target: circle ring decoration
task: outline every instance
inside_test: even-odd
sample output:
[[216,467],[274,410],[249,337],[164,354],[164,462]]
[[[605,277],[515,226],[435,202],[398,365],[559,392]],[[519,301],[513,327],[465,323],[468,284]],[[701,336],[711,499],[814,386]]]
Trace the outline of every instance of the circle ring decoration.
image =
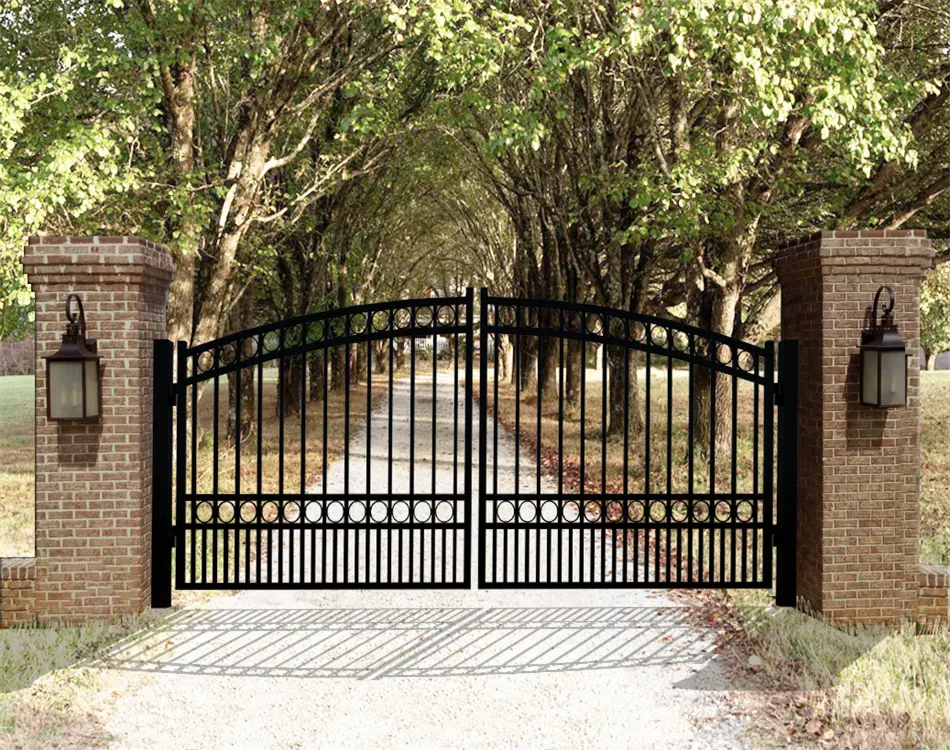
[[495,516],[498,522],[507,523],[513,521],[515,517],[515,511],[514,504],[510,501],[502,501],[496,505]]
[[214,512],[210,503],[206,502],[200,502],[194,510],[196,520],[200,523],[210,523],[214,515]]
[[240,517],[242,522],[247,523],[251,523],[257,520],[258,512],[256,505],[253,502],[247,501],[240,504]]
[[456,312],[454,307],[449,305],[443,305],[438,308],[437,319],[440,326],[450,326],[455,324],[456,320]]

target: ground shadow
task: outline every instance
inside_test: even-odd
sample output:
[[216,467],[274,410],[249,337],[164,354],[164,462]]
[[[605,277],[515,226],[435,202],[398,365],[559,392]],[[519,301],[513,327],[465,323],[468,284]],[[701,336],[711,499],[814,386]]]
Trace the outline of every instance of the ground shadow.
[[[691,623],[688,607],[551,607],[545,608],[257,609],[211,609],[178,611],[159,626],[123,642],[87,662],[85,666],[148,672],[222,676],[379,679],[384,678],[527,674],[605,669],[682,666],[704,669],[714,657],[715,641],[712,632]],[[687,689],[726,690],[730,687],[719,670],[704,670],[704,678],[682,686]]]

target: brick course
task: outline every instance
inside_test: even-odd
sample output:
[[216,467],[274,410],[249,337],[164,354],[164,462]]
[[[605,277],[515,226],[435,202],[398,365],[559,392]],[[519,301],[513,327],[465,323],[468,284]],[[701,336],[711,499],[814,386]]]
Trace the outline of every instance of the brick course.
[[[38,620],[82,621],[142,611],[149,601],[151,466],[152,339],[165,336],[165,311],[173,266],[167,249],[139,237],[31,237],[22,261],[36,298],[36,504],[35,614]],[[81,295],[86,315],[87,338],[96,339],[101,360],[102,420],[92,424],[46,421],[45,357],[58,349],[65,326],[65,300],[70,291]]]
[[35,558],[5,558],[0,561],[0,629],[30,623],[34,618],[35,591]]
[[916,619],[921,625],[934,628],[950,624],[950,566],[921,565],[918,577],[918,595]]
[[[811,606],[833,620],[893,623],[914,617],[918,592],[917,552],[919,464],[919,286],[924,271],[931,266],[933,252],[924,232],[917,230],[821,232],[782,247],[775,264],[782,290],[782,337],[800,340],[798,590]],[[860,406],[860,340],[875,292],[885,284],[895,292],[895,321],[909,353],[907,408],[884,410]]]

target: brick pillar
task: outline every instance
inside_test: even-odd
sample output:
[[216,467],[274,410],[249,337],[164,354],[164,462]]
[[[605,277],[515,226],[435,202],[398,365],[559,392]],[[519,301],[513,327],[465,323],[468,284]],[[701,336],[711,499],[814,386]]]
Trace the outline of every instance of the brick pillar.
[[[33,610],[40,621],[65,620],[74,622],[142,611],[149,601],[151,470],[152,339],[165,336],[167,295],[174,269],[167,249],[138,237],[44,237],[31,239],[22,260],[36,299],[36,550]],[[71,291],[80,295],[84,304],[88,338],[96,339],[101,358],[102,418],[97,424],[46,421],[45,357],[58,349],[65,326],[65,300]]]
[[[798,592],[817,610],[836,621],[891,622],[914,618],[918,586],[917,550],[919,471],[919,287],[924,271],[931,266],[932,245],[921,230],[823,232],[781,247],[775,263],[782,294],[782,337],[800,340],[799,415],[800,419],[798,553]],[[908,403],[906,408],[886,410],[860,406],[860,348],[862,328],[878,287],[887,284],[895,291],[895,322],[911,356],[908,366]]]

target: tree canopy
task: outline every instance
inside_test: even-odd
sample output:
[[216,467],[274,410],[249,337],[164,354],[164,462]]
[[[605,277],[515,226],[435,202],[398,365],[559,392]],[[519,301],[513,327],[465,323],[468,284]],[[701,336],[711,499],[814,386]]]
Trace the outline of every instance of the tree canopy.
[[169,336],[197,343],[244,324],[330,306],[486,282],[503,292],[582,300],[684,318],[717,331],[757,339],[775,328],[778,296],[770,258],[777,242],[821,227],[927,228],[946,259],[950,215],[950,18],[940,0],[608,0],[259,0],[11,0],[0,15],[0,339],[29,329],[30,295],[17,260],[30,233],[140,234],[169,246],[177,266],[169,314]]

